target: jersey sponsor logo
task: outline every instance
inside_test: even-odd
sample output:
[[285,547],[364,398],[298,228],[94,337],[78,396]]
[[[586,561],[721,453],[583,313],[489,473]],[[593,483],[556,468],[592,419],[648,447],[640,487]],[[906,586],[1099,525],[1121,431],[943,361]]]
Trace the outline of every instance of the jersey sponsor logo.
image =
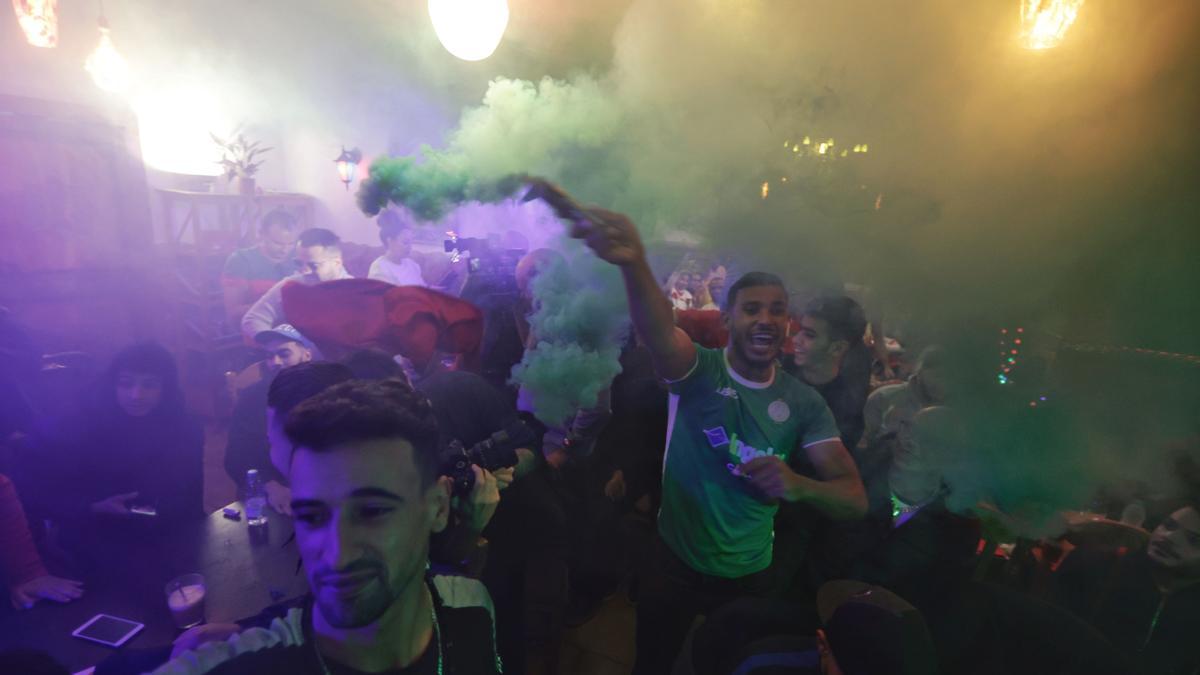
[[731,461],[726,464],[726,468],[735,475],[742,476],[738,469],[740,465],[750,461],[758,457],[771,456],[775,454],[774,448],[769,447],[764,451],[748,445],[742,442],[738,439],[736,434],[733,434],[729,442],[729,447],[728,454]]
[[730,387],[724,387],[715,391],[715,393],[728,398],[737,399],[739,398],[737,392],[734,388]]
[[730,440],[723,426],[720,426],[715,428],[702,430],[711,446],[715,448],[720,446],[729,444]]

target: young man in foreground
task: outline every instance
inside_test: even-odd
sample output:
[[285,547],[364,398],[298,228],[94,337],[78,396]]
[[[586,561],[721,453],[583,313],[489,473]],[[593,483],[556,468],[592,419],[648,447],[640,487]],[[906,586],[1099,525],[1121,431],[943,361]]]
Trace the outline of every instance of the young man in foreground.
[[248,629],[222,642],[205,644],[174,659],[155,673],[312,673],[334,675],[365,673],[468,674],[501,672],[494,645],[490,598],[480,582],[460,577],[427,576],[429,535],[446,527],[450,506],[447,479],[437,477],[438,430],[429,403],[402,381],[389,380],[372,382],[352,381],[337,385],[295,407],[284,427],[294,446],[290,469],[296,539],[311,590],[310,601],[263,629]]

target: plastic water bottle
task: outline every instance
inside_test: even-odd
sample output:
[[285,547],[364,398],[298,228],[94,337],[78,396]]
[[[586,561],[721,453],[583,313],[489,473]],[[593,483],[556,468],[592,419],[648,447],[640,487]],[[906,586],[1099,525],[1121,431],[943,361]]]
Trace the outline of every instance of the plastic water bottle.
[[265,487],[256,469],[247,470],[245,489],[244,505],[248,526],[261,526],[267,522],[265,515],[266,498]]

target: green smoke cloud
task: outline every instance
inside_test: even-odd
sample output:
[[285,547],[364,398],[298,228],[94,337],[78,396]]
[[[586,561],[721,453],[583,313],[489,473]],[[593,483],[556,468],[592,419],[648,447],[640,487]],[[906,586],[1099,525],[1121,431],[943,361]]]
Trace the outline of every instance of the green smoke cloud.
[[[957,401],[973,430],[970,470],[956,475],[960,495],[986,494],[1009,510],[1044,512],[1075,504],[1102,482],[1138,474],[1164,462],[1153,450],[1165,436],[1195,433],[1200,389],[1177,384],[1195,377],[1176,368],[1148,379],[1145,365],[1102,361],[1079,369],[1048,348],[1050,407],[1026,410],[1030,401],[996,384],[996,330],[1017,323],[1074,340],[1200,354],[1200,296],[1186,290],[1200,287],[1200,231],[1192,227],[1200,200],[1192,186],[1197,171],[1196,96],[1196,4],[1169,0],[1150,11],[1132,4],[1091,5],[1063,47],[1033,55],[1014,46],[1012,11],[1003,4],[928,1],[897,3],[797,3],[636,0],[627,4],[612,39],[612,58],[581,75],[536,81],[493,79],[481,103],[467,109],[441,149],[413,159],[399,181],[416,187],[400,198],[421,205],[421,195],[441,192],[429,214],[511,174],[547,176],[579,198],[629,214],[650,241],[674,236],[784,277],[798,297],[851,282],[875,289],[866,311],[913,352],[934,341],[963,356],[953,364]],[[837,141],[824,154],[799,150],[805,138]],[[534,372],[549,381],[553,359]],[[583,400],[583,392],[571,392],[561,400]],[[1142,448],[1140,462],[1124,449]]]
[[621,346],[628,329],[628,307],[620,275],[613,267],[597,260],[579,242],[564,241],[564,255],[542,270],[531,284],[536,304],[530,319],[531,333],[539,338],[536,347],[525,352],[522,362],[514,367],[511,380],[520,386],[528,397],[535,415],[545,423],[555,425],[567,420],[578,408],[596,406],[598,395],[621,370],[619,359]]
[[467,201],[475,201],[493,203],[509,198],[520,187],[520,179],[514,176],[492,181],[483,181],[473,178],[472,174],[454,166],[455,162],[451,156],[425,148],[423,154],[426,161],[421,164],[411,157],[381,158],[373,162],[369,170],[369,177],[361,183],[357,196],[359,208],[369,215],[375,216],[390,203],[407,206],[416,216],[429,221],[438,221],[457,205]]
[[569,82],[545,78],[538,83],[502,78],[492,81],[481,105],[467,110],[443,151],[424,146],[416,157],[384,157],[374,161],[358,192],[359,207],[369,215],[375,215],[389,203],[405,206],[425,220],[437,221],[462,202],[497,202],[510,197],[520,188],[522,175],[570,176],[583,156],[613,142],[619,126],[620,113],[596,80],[582,77]]

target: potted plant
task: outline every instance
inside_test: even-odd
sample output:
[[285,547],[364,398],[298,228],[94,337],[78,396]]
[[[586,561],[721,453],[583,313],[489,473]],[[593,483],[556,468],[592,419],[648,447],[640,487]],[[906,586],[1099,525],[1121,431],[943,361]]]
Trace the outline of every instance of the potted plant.
[[248,142],[240,132],[234,138],[227,140],[222,139],[216,135],[209,133],[213,140],[222,150],[222,158],[219,163],[224,167],[224,174],[227,180],[231,183],[236,180],[238,193],[244,195],[254,195],[256,191],[254,175],[263,162],[256,159],[272,148],[266,147],[261,147],[259,142]]

